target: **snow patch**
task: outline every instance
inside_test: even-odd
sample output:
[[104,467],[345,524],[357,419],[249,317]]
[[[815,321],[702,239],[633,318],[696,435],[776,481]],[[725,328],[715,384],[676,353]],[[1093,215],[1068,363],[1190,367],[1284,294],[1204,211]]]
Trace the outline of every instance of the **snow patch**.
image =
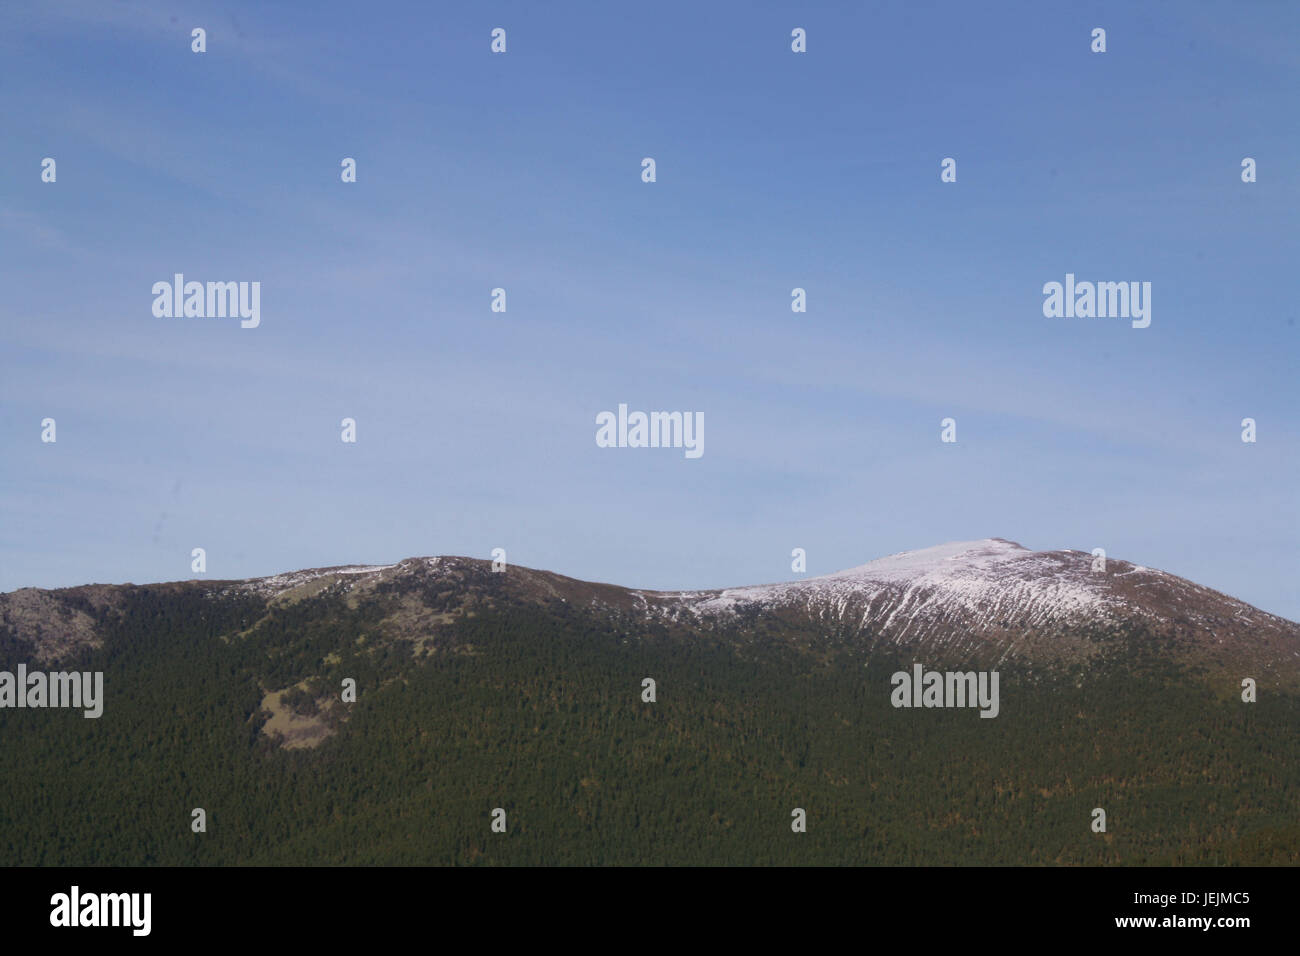
[[1032,551],[1002,538],[957,542],[891,555],[848,569],[802,581],[682,594],[681,599],[690,610],[701,616],[734,614],[750,606],[798,606],[821,617],[843,622],[851,619],[858,628],[887,631],[899,639],[953,630],[954,626],[986,630],[1008,625],[1033,627],[1105,619],[1120,602],[1110,592],[1103,575],[1093,573],[1087,555]]

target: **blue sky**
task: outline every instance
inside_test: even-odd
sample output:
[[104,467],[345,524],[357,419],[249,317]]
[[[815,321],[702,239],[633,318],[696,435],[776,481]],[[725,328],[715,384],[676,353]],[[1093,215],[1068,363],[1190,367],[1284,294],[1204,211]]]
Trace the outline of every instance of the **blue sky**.
[[[190,549],[204,546],[212,579],[506,547],[510,562],[639,587],[709,587],[791,579],[790,549],[805,547],[811,575],[950,540],[1003,536],[1033,548],[1093,549],[1179,574],[1300,620],[1296,293],[1300,211],[1300,6],[1284,3],[882,4],[446,4],[27,2],[6,3],[0,35],[0,233],[6,268],[0,311],[0,588],[191,578]],[[241,330],[237,320],[154,318],[151,285],[179,271],[191,279],[261,281],[261,327]],[[595,414],[619,405],[705,413],[705,453],[596,447]],[[1152,282],[1152,323],[1043,317],[1042,285],[1065,277]],[[358,183],[340,183],[342,157],[357,158]],[[489,312],[491,288],[507,288],[508,312]],[[941,444],[939,421],[957,419],[958,443]],[[790,52],[791,28],[808,30],[808,53]],[[508,53],[489,52],[492,28],[507,29]],[[357,419],[358,443],[340,442],[341,418]],[[958,182],[940,183],[942,158],[958,160]],[[58,443],[40,442],[42,418],[57,419]],[[1242,418],[1257,419],[1258,443],[1240,442]],[[190,52],[192,27],[207,29],[207,53]],[[793,287],[807,289],[808,313],[790,312]],[[1240,182],[1245,156],[1258,160],[1258,183]],[[40,182],[44,156],[57,159],[58,182]],[[1089,52],[1095,26],[1107,29],[1107,53]],[[640,181],[644,156],[656,158],[657,183]]]

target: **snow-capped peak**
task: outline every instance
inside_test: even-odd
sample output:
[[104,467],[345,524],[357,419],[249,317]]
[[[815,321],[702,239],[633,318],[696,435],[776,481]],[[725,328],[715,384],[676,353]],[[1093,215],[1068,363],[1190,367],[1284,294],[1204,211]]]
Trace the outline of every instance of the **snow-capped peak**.
[[902,637],[959,630],[969,634],[1003,626],[1003,621],[1029,627],[1109,620],[1120,600],[1107,585],[1105,574],[1092,574],[1090,554],[1034,551],[1006,539],[993,538],[953,543],[886,556],[857,567],[799,581],[682,595],[683,603],[695,614],[710,618],[757,606],[801,608],[822,620]]
[[947,570],[982,568],[992,568],[998,564],[1035,554],[1019,544],[998,538],[990,538],[975,541],[953,542],[922,549],[905,551],[870,561],[863,565],[810,579],[815,580],[850,578],[880,579],[899,576],[904,577],[941,573]]

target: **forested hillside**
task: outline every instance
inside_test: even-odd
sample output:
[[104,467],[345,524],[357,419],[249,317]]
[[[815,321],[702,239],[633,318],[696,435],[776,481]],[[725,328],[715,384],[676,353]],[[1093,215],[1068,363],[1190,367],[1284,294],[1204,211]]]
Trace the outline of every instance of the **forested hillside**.
[[[72,710],[0,710],[0,856],[6,864],[1001,864],[1300,863],[1300,699],[1262,684],[1258,703],[1244,704],[1235,686],[1163,660],[1158,640],[1138,632],[1119,636],[1106,664],[1073,673],[1002,668],[1000,716],[985,720],[973,709],[896,709],[890,705],[890,673],[911,667],[912,657],[765,627],[714,637],[600,617],[563,601],[462,603],[443,590],[425,597],[446,612],[434,628],[393,629],[393,594],[360,599],[329,589],[292,602],[189,585],[132,588],[112,610],[86,606],[103,638],[57,666],[104,671],[106,705],[99,720]],[[280,690],[283,721],[312,726],[306,747],[266,732]],[[9,632],[3,639],[4,669],[30,659],[30,649]],[[807,810],[807,833],[791,832],[792,809]],[[206,810],[207,832],[191,832],[192,809]],[[506,810],[507,833],[491,832],[490,813]],[[339,699],[344,678],[357,681],[356,703]],[[1106,810],[1107,833],[1089,828],[1096,807]],[[657,701],[642,702],[642,679],[655,679]]]

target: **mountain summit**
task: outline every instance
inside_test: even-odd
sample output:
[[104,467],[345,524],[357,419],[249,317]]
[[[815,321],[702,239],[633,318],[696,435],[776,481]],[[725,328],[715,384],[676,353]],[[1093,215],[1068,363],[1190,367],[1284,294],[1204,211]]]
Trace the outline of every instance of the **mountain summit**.
[[777,614],[801,618],[839,638],[945,652],[984,661],[1018,659],[1044,663],[1092,658],[1107,635],[1142,630],[1176,656],[1189,656],[1208,666],[1240,665],[1247,661],[1293,673],[1300,669],[1300,626],[1221,593],[1160,570],[1074,550],[1034,551],[1002,538],[989,538],[902,552],[838,572],[794,582],[693,592],[636,592],[658,613],[683,614],[709,621]]

